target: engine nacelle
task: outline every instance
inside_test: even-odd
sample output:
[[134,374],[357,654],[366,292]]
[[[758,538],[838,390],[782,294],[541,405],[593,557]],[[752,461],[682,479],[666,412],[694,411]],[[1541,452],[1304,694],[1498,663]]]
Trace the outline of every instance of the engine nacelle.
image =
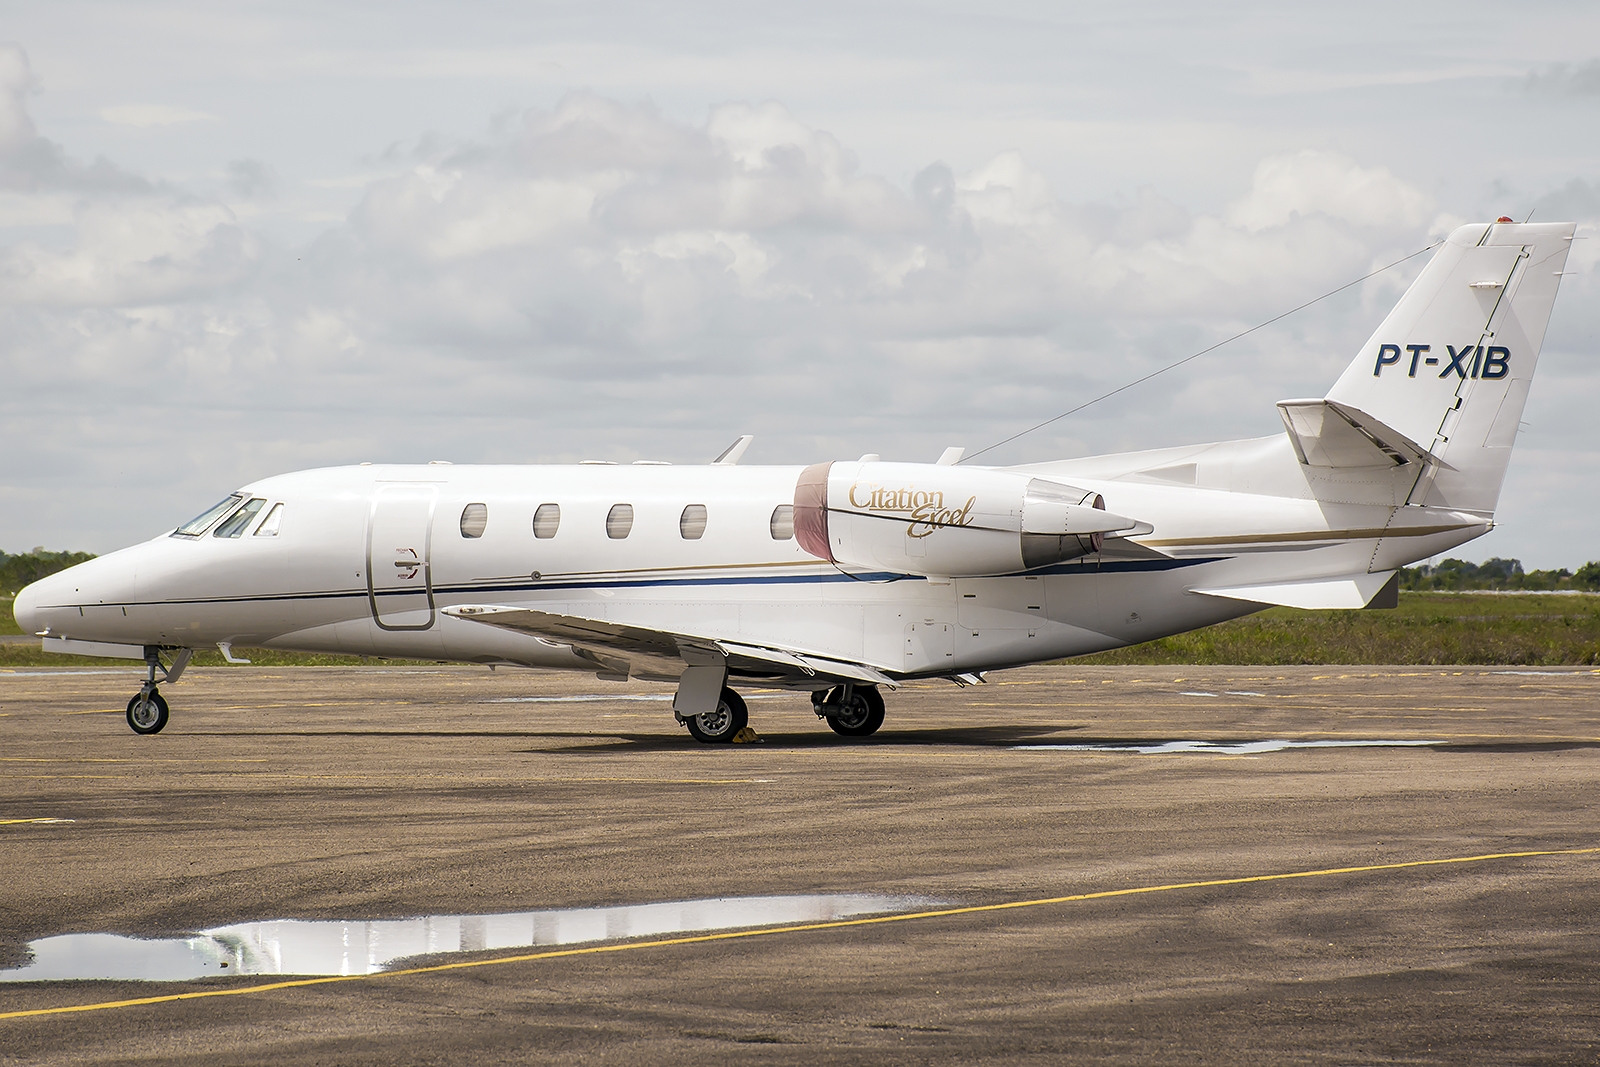
[[838,564],[939,577],[972,577],[1008,574],[1061,562],[1100,550],[1106,533],[1150,532],[1148,525],[1105,511],[1103,499],[1093,492],[1019,472],[928,464],[873,462],[832,462],[806,467],[797,481],[794,502],[795,536],[806,552]]

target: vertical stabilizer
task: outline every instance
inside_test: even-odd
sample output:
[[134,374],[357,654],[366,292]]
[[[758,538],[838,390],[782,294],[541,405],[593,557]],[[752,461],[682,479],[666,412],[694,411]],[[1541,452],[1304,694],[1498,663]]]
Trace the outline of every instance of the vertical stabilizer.
[[1495,507],[1575,227],[1570,223],[1468,225],[1454,231],[1325,397],[1397,431],[1442,462],[1417,461],[1418,478],[1406,502],[1489,512]]

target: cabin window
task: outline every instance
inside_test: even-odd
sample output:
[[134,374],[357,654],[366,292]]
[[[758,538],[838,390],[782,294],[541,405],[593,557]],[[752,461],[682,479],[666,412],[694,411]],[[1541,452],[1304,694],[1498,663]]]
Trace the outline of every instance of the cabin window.
[[173,534],[189,537],[198,537],[214,522],[244,499],[243,494],[233,494],[175,530]]
[[266,502],[263,498],[253,498],[218,526],[213,536],[220,538],[239,538]]
[[770,527],[771,537],[775,540],[791,540],[794,536],[794,509],[792,504],[783,504],[774,508],[770,521]]
[[263,537],[276,537],[279,533],[281,518],[284,506],[282,501],[274,504],[261,524],[257,527],[254,536]]
[[634,520],[633,508],[631,504],[619,503],[610,508],[606,521],[606,530],[608,538],[617,539],[623,539],[629,536]]
[[689,504],[684,508],[680,517],[680,534],[683,539],[696,540],[702,537],[706,529],[708,514],[706,506],[702,504]]
[[465,506],[461,515],[459,526],[462,538],[473,539],[481,538],[486,528],[487,522],[487,508],[485,503],[470,503]]
[[539,539],[549,539],[554,537],[559,529],[561,514],[559,505],[554,503],[544,503],[537,508],[533,516],[532,527],[534,536]]

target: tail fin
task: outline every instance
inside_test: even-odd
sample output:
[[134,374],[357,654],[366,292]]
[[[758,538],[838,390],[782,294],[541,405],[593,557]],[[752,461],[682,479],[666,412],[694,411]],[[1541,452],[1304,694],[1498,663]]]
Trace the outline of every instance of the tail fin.
[[1475,224],[1456,229],[1327,394],[1327,401],[1353,411],[1355,425],[1366,414],[1374,425],[1390,428],[1421,452],[1418,478],[1406,502],[1489,512],[1495,507],[1575,227],[1569,223]]

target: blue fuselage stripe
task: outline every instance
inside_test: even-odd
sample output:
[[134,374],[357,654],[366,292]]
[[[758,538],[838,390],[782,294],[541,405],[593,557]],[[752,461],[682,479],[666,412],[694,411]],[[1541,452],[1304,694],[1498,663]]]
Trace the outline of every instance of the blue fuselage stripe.
[[[588,579],[567,581],[529,580],[500,584],[457,584],[432,587],[433,596],[496,593],[545,593],[565,590],[723,587],[765,585],[807,585],[852,582],[883,584],[904,581],[926,581],[925,576],[882,572],[859,574],[839,572],[801,575],[754,575],[717,577]],[[259,603],[326,600],[428,595],[429,589],[382,589],[371,592],[364,589],[210,598],[131,602],[126,606],[162,606]],[[1227,558],[1222,556],[1201,558],[1105,561],[1095,564],[1065,563],[1007,577],[1050,575],[1083,575],[1159,571],[1192,566]]]

